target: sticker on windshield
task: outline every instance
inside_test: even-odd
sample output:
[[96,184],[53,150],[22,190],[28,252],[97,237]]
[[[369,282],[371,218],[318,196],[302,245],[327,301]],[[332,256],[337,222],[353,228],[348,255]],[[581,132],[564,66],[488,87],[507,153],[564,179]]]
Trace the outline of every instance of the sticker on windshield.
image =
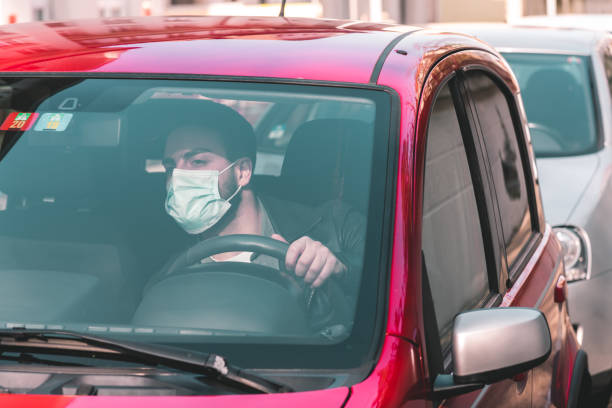
[[38,113],[14,112],[9,114],[0,127],[0,130],[5,130],[22,131],[29,130],[38,116]]
[[36,125],[34,129],[36,131],[64,131],[67,127],[72,119],[73,115],[72,113],[44,113]]

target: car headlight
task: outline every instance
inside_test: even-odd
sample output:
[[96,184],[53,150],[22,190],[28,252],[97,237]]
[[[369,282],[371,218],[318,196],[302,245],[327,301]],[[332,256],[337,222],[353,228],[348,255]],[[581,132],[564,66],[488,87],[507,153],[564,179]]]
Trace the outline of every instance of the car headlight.
[[591,274],[591,250],[590,241],[587,233],[581,227],[565,225],[554,227],[553,230],[563,249],[565,270],[565,275],[568,282],[579,280],[589,279]]

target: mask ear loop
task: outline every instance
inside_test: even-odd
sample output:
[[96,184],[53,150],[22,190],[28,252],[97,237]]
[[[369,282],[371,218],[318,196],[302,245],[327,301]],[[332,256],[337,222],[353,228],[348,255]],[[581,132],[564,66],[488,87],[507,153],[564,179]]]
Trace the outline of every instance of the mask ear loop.
[[227,197],[229,198],[225,200],[228,202],[231,201],[241,190],[242,186],[240,185],[239,185],[237,190],[229,197]]
[[227,167],[220,171],[219,170],[219,175],[220,175],[236,164],[239,159],[236,160],[228,165]]
[[[241,191],[242,185],[239,185],[237,190],[229,197],[225,200],[228,202],[230,201]],[[238,160],[236,160],[230,164],[224,169],[219,172],[219,176],[220,175],[227,170],[236,164]]]

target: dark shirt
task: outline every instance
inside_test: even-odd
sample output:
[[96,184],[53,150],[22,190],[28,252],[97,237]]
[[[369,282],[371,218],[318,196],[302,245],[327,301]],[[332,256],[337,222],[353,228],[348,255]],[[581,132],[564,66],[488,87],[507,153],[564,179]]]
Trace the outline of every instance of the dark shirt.
[[277,232],[289,242],[293,242],[303,236],[307,236],[320,242],[332,251],[337,258],[348,268],[347,272],[339,280],[343,287],[353,293],[358,289],[364,254],[365,236],[365,217],[347,204],[339,200],[330,201],[316,207],[312,207],[293,202],[262,195],[260,199],[268,215],[273,228]]

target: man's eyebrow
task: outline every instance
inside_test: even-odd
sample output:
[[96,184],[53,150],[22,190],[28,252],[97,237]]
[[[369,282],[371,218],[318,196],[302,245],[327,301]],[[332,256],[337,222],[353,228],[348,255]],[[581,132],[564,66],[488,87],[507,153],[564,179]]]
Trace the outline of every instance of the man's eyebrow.
[[189,159],[198,154],[203,153],[211,153],[212,151],[208,149],[202,148],[195,148],[197,149],[193,149],[183,154],[183,158],[185,159]]

